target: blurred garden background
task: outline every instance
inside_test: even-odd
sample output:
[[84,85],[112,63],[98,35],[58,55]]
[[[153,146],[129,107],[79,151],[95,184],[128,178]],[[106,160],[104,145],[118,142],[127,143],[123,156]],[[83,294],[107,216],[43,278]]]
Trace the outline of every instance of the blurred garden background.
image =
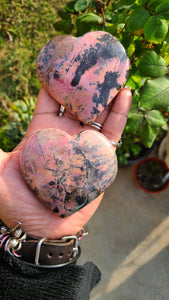
[[36,61],[39,51],[43,45],[53,37],[59,34],[71,34],[77,37],[89,31],[96,30],[104,30],[115,36],[122,43],[128,54],[131,64],[127,85],[131,86],[133,95],[133,101],[126,128],[123,134],[123,146],[118,151],[119,162],[124,165],[130,156],[136,157],[146,148],[151,148],[154,142],[160,140],[166,133],[168,129],[169,111],[169,22],[169,0],[163,0],[73,0],[69,1],[59,0],[36,0],[10,0],[1,2],[0,11],[0,147],[5,151],[11,151],[22,138],[31,119],[39,90],[41,85],[36,74]]
[[5,151],[9,151],[13,149],[25,134],[28,125],[31,119],[38,93],[41,85],[36,74],[36,61],[38,53],[41,48],[48,40],[56,35],[56,32],[53,25],[57,17],[57,10],[63,4],[64,0],[52,0],[48,1],[40,0],[35,1],[31,0],[19,0],[7,1],[1,1],[0,10],[0,147]]

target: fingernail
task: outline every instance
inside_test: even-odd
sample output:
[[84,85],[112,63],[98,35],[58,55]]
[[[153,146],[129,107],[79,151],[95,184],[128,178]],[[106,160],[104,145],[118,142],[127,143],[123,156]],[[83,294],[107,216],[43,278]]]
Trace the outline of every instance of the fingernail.
[[131,91],[131,87],[127,85],[124,87]]

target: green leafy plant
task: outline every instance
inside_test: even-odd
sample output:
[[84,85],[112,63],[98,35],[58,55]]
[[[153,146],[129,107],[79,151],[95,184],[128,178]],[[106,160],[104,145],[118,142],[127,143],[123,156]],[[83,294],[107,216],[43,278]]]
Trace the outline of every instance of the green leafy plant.
[[[2,117],[3,126],[1,126],[0,131],[0,148],[7,152],[14,148],[20,141],[24,136],[26,132],[28,126],[32,118],[35,106],[36,100],[31,97],[29,98],[25,98],[22,100],[17,100],[11,103],[8,103],[8,99],[6,99],[5,104],[4,104],[1,99],[2,110],[2,114],[3,118]],[[10,117],[10,122],[8,116],[8,114]],[[8,105],[8,109],[6,109],[7,107]]]
[[[126,164],[129,157],[137,157],[146,148],[151,148],[155,140],[160,136],[162,131],[168,129],[169,103],[169,71],[168,67],[169,63],[169,0],[108,0],[104,1],[88,0],[74,0],[66,3],[63,9],[58,10],[58,19],[54,24],[55,29],[59,32],[79,36],[89,31],[98,30],[104,30],[117,38],[123,45],[127,52],[131,62],[131,66],[128,79],[126,84],[131,87],[133,95],[133,100],[126,127],[123,134],[123,145],[117,152],[120,164]],[[68,29],[65,30],[65,24],[69,24]]]

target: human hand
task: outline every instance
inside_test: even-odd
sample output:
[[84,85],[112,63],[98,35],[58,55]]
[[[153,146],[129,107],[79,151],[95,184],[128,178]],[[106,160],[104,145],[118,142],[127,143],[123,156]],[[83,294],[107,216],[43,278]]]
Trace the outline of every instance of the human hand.
[[[71,135],[83,130],[90,129],[94,130],[94,128],[88,125],[83,125],[71,114],[66,110],[61,118],[58,115],[61,105],[48,94],[44,88],[42,88],[39,94],[33,118],[27,130],[25,137],[21,142],[11,153],[6,153],[0,150],[0,184],[1,188],[0,193],[0,217],[7,226],[11,227],[15,225],[17,221],[21,222],[23,231],[30,235],[38,237],[46,237],[49,239],[55,239],[65,235],[69,235],[76,234],[88,221],[94,213],[102,200],[103,194],[98,197],[89,204],[77,212],[70,216],[65,218],[60,218],[53,212],[46,207],[39,201],[26,184],[20,172],[19,161],[20,153],[24,143],[33,133],[40,129],[51,128],[57,128]],[[118,142],[124,129],[131,103],[131,92],[126,88],[121,89],[113,103],[108,106],[108,108],[103,111],[96,121],[103,125],[101,132],[103,134],[111,141]],[[116,160],[116,156],[115,154],[116,148],[112,146],[114,149],[114,160]]]

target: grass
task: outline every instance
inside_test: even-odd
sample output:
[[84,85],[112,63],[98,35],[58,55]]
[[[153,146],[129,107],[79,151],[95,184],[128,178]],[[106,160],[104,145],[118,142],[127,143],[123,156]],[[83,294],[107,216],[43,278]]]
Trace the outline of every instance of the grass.
[[66,2],[62,0],[49,0],[51,1],[43,0],[15,0],[9,1],[3,0],[0,9],[0,95],[0,147],[5,151],[11,151],[22,138],[31,119],[37,96],[40,88],[40,84],[36,72],[36,60],[40,49],[47,41],[58,34],[53,27],[57,17],[57,10]]

